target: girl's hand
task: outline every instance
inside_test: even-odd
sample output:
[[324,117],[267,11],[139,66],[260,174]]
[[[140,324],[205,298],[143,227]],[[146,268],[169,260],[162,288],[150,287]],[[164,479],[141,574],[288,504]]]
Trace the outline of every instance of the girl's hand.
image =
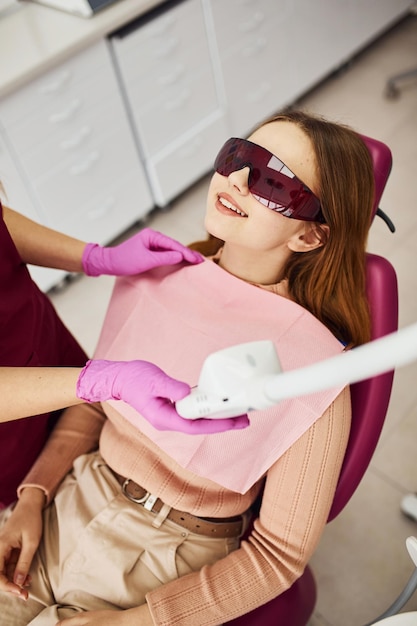
[[24,600],[28,598],[27,588],[30,583],[29,569],[34,555],[38,547],[42,534],[43,523],[42,518],[42,511],[45,500],[45,495],[40,489],[28,487],[24,489],[12,513],[6,523],[0,530],[0,590],[11,593]]
[[55,626],[154,626],[148,607],[146,604],[132,609],[121,611],[112,611],[106,610],[100,611],[82,612],[71,618],[67,618],[58,622]]

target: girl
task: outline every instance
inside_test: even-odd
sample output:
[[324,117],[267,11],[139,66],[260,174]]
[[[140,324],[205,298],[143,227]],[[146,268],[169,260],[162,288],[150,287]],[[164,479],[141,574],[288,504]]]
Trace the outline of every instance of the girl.
[[[57,485],[76,456],[58,429],[41,458],[57,461],[53,478],[39,462],[21,489],[21,497],[0,541],[3,575],[1,611],[9,625],[116,626],[220,625],[253,609],[286,590],[300,576],[317,545],[327,519],[349,435],[350,417],[350,390],[340,388],[285,402],[270,409],[252,412],[248,429],[201,437],[159,432],[131,408],[111,401],[102,406],[107,417],[101,432],[98,452],[80,456],[57,491]],[[211,239],[195,246],[209,256],[199,265],[154,270],[138,279],[124,278],[117,281],[96,354],[97,358],[142,358],[158,364],[166,373],[195,386],[204,358],[213,351],[248,340],[273,339],[284,370],[298,367],[330,356],[369,340],[369,320],[365,291],[365,248],[374,192],[371,158],[364,143],[352,129],[292,110],[264,123],[246,140],[234,138],[226,142],[217,157],[207,199],[206,226]],[[103,422],[103,414],[91,404],[68,408],[58,426],[87,437],[90,424]],[[242,540],[253,503],[261,498],[260,508],[249,536]],[[39,550],[34,554],[43,526]]]

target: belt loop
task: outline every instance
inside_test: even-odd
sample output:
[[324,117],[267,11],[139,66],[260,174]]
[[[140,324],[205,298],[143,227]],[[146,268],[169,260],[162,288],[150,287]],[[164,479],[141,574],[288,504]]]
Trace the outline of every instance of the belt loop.
[[250,508],[242,514],[242,530],[240,534],[241,538],[245,533],[249,527],[254,517],[252,512]]
[[152,526],[156,528],[160,528],[160,527],[167,517],[170,511],[171,511],[171,507],[168,505],[164,503],[161,509],[152,522]]

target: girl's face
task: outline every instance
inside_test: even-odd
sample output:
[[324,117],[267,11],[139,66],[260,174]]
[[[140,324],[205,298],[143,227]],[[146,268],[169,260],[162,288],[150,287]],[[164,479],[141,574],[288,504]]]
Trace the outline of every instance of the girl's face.
[[[225,242],[225,246],[236,246],[247,254],[252,252],[258,254],[271,255],[271,259],[284,262],[292,251],[299,251],[300,244],[304,241],[306,232],[311,231],[311,223],[286,217],[266,207],[253,197],[248,187],[249,168],[246,167],[227,176],[214,173],[209,187],[205,223],[207,231]],[[255,131],[248,140],[267,149],[280,159],[314,192],[318,188],[315,173],[315,160],[312,146],[309,139],[299,127],[288,121],[277,121],[268,124]]]

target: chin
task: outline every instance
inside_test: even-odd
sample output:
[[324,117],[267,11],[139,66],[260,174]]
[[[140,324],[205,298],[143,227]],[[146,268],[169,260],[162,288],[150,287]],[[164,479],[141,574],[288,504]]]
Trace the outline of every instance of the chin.
[[206,230],[209,234],[221,239],[223,239],[222,234],[222,229],[220,225],[218,224],[218,220],[207,214],[206,215],[204,222],[204,226]]

